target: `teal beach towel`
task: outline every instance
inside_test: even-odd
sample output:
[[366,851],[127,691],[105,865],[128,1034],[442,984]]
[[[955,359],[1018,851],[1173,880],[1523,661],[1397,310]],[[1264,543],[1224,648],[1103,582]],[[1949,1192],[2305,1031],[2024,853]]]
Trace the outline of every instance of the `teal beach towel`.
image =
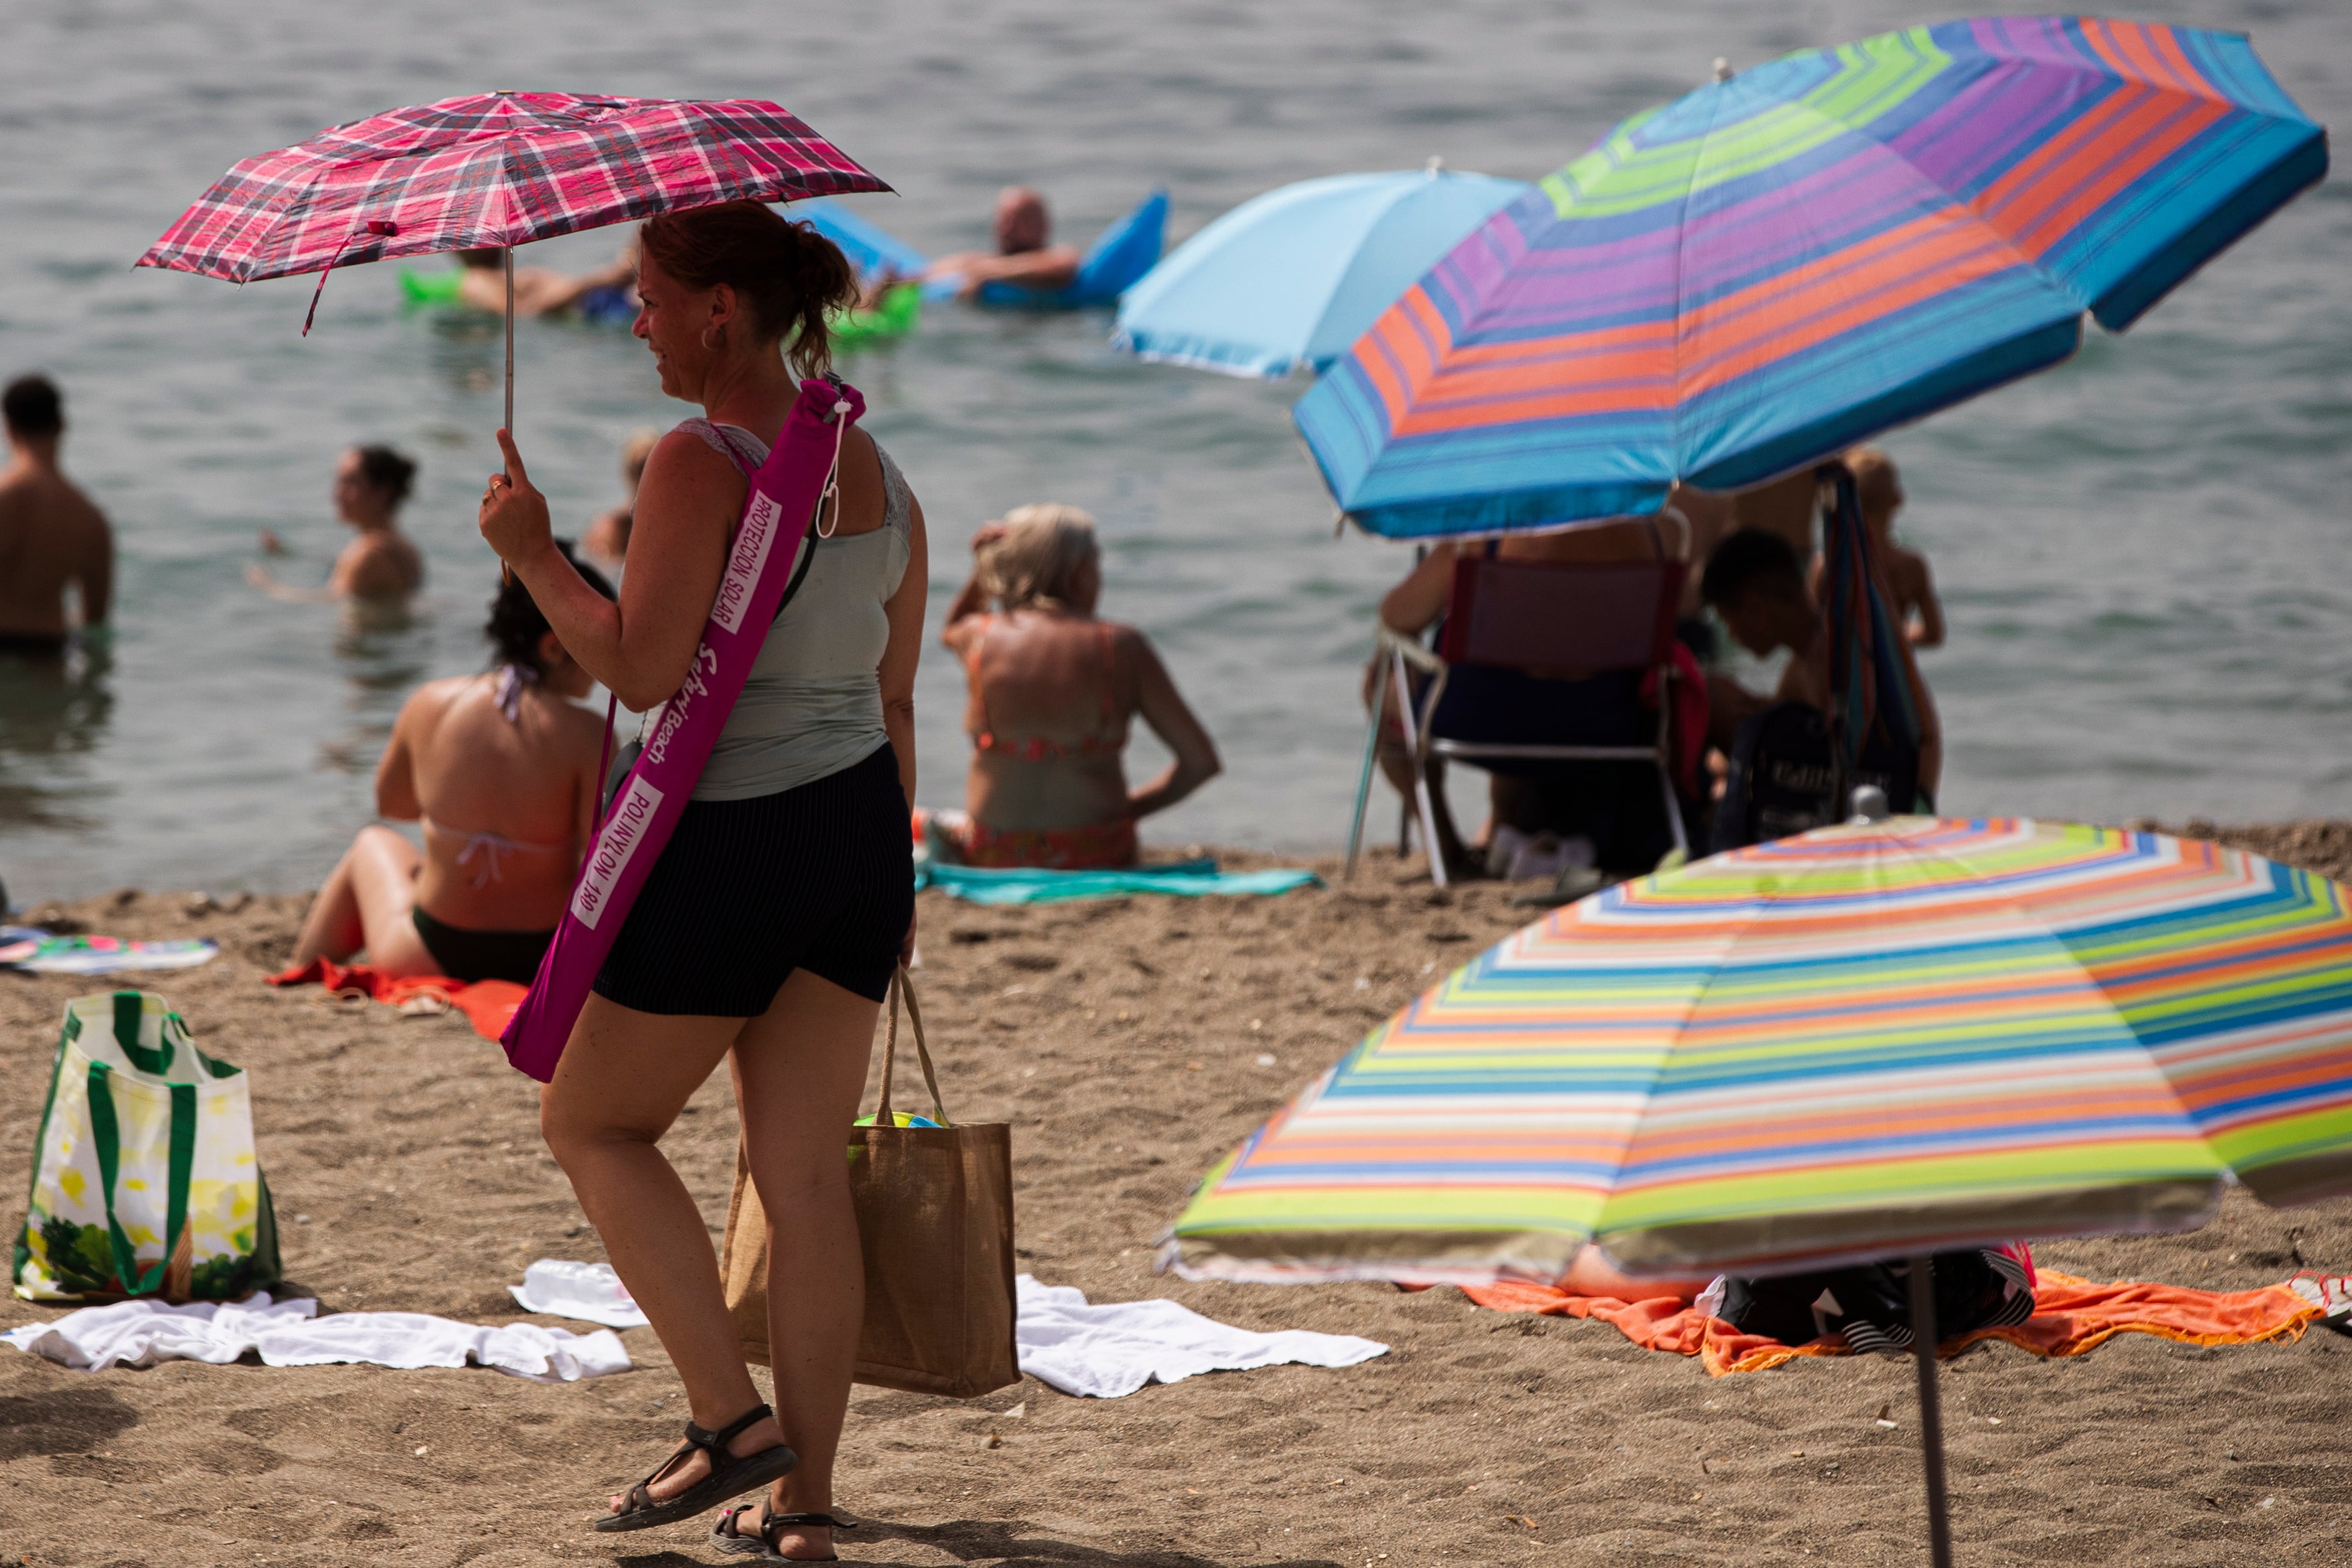
[[1204,858],[1174,863],[1121,869],[1059,870],[1034,868],[982,868],[925,861],[916,867],[916,888],[937,888],[954,898],[986,905],[1011,905],[1147,894],[1186,896],[1274,895],[1321,882],[1317,874],[1305,869],[1283,868],[1246,872],[1222,872],[1213,858]]

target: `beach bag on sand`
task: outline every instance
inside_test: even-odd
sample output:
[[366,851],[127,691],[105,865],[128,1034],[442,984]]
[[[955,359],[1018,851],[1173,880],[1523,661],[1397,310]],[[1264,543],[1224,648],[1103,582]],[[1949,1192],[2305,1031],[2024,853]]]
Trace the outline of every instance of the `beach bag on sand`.
[[[1834,799],[1837,774],[1829,727],[1818,709],[1807,703],[1785,702],[1755,715],[1740,726],[1730,752],[1724,792],[1716,805],[1712,850],[1721,852],[1788,837],[1844,819],[1846,808]],[[1874,736],[1844,779],[1848,792],[1864,784],[1879,787],[1897,814],[1932,810],[1932,801],[1918,785],[1918,753]]]
[[127,989],[68,1002],[34,1155],[26,1216],[14,1249],[14,1293],[27,1300],[100,1301],[157,1296],[174,1302],[238,1300],[281,1279],[272,1200],[255,1155],[247,1074],[196,1049],[186,1025],[160,996]]
[[[866,1288],[865,1312],[854,1376],[859,1384],[968,1399],[1018,1382],[1009,1124],[954,1124],[942,1107],[910,980],[902,968],[893,981],[877,1112],[851,1130],[850,1182],[860,1232]],[[748,1360],[771,1364],[765,1286],[768,1262],[767,1219],[740,1148],[721,1260],[728,1304]],[[903,996],[937,1125],[893,1110],[891,1102],[898,1004]]]
[[[1897,1259],[1759,1279],[1727,1278],[1713,1314],[1744,1332],[1767,1336],[1792,1347],[1835,1335],[1857,1354],[1889,1352],[1910,1346],[1909,1260]],[[1939,1344],[1980,1329],[2018,1324],[2032,1316],[2035,1301],[2031,1252],[2022,1244],[1935,1253],[1931,1262],[1935,1325]]]

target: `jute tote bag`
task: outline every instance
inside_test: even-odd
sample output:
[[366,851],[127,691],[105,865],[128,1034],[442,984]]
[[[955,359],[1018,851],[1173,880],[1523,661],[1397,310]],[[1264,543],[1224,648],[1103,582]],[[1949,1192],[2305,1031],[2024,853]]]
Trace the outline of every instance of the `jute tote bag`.
[[[854,1377],[859,1384],[969,1399],[1017,1382],[1009,1124],[957,1125],[942,1107],[910,979],[902,967],[892,982],[885,1058],[876,1115],[850,1131],[850,1183],[862,1243],[866,1302]],[[766,1217],[740,1147],[721,1258],[728,1304],[748,1360],[771,1364],[765,1289],[768,1262]],[[938,1127],[908,1126],[891,1108],[899,1004],[903,998]]]

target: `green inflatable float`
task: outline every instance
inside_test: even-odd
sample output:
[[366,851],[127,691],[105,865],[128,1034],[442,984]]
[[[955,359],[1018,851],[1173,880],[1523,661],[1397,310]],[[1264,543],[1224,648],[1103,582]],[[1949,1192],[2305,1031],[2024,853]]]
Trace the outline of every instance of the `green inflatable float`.
[[[853,309],[835,313],[829,323],[835,349],[848,353],[902,337],[919,322],[921,310],[921,288],[909,281],[891,286],[871,310]],[[405,300],[412,306],[460,306],[463,268],[421,272],[404,268],[398,271]],[[593,296],[583,301],[583,313],[589,320],[626,321],[634,319],[634,306],[624,310],[602,307],[604,302]]]

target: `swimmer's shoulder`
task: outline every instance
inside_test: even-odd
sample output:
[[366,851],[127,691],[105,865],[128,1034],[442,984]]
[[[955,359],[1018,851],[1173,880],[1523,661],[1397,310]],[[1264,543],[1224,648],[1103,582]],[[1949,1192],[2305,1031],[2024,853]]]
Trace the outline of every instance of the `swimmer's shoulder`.
[[412,692],[404,706],[421,711],[445,711],[467,694],[478,691],[488,697],[488,684],[482,675],[465,675],[433,679],[422,683]]

